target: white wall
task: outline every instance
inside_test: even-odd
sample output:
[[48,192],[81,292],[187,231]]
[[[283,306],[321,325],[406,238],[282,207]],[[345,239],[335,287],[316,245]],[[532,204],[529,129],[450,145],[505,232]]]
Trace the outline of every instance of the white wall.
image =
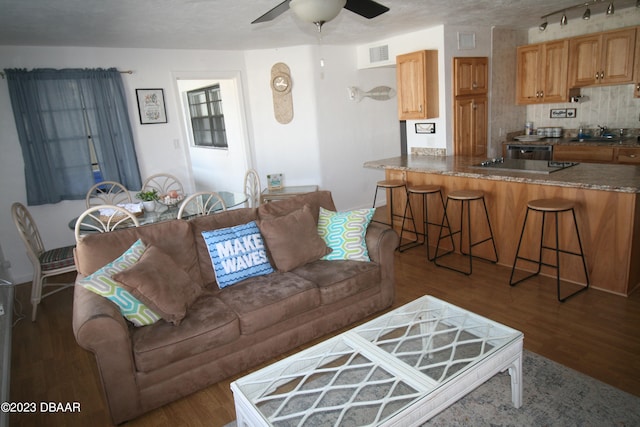
[[[133,74],[123,75],[142,178],[158,172],[172,173],[187,185],[186,191],[195,190],[190,168],[187,128],[181,116],[177,78],[209,78],[232,75],[239,75],[238,93],[244,103],[247,126],[242,137],[248,141],[247,153],[260,175],[264,187],[267,173],[282,172],[288,185],[318,184],[322,188],[332,191],[337,207],[342,210],[370,205],[376,180],[382,179],[383,173],[362,168],[365,161],[398,155],[400,151],[395,99],[382,102],[365,99],[358,103],[347,100],[346,86],[360,86],[364,91],[379,85],[395,86],[395,69],[373,70],[356,70],[356,47],[322,47],[325,61],[324,77],[320,76],[317,54],[318,45],[246,52],[136,49],[107,49],[64,47],[22,47],[0,46],[0,64],[6,68],[30,68],[116,67],[121,70],[132,70]],[[30,281],[32,270],[10,216],[10,204],[15,201],[26,202],[23,162],[6,84],[0,84],[0,125],[2,130],[0,168],[0,240],[17,282]],[[74,244],[73,234],[67,223],[84,210],[84,201],[65,201],[54,205],[29,207],[40,229],[46,248]],[[294,120],[286,126],[274,119],[270,83],[270,69],[275,62],[285,62],[291,68],[293,83]],[[168,124],[139,125],[135,93],[135,88],[164,88]]]

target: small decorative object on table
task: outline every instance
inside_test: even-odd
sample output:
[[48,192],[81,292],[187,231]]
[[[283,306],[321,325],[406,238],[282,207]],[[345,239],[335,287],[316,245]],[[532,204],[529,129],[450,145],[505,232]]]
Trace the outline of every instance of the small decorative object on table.
[[283,175],[282,173],[278,173],[276,174],[271,174],[267,175],[268,185],[268,189],[272,190],[273,189],[279,189],[283,188]]
[[154,211],[155,207],[155,202],[159,198],[156,188],[148,191],[142,191],[136,194],[136,198],[141,199],[145,211],[150,212]]
[[158,200],[160,203],[170,208],[178,205],[185,199],[184,195],[179,193],[175,190],[170,190],[167,194],[161,195]]

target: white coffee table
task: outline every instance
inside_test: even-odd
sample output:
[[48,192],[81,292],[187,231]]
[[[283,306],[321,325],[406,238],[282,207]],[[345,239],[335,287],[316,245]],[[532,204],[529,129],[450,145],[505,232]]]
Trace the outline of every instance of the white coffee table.
[[498,373],[508,369],[511,379],[511,398],[516,409],[522,404],[522,353],[523,333],[430,296],[425,296],[364,324],[232,382],[238,426],[337,426],[342,425],[408,426],[423,423],[455,402]]

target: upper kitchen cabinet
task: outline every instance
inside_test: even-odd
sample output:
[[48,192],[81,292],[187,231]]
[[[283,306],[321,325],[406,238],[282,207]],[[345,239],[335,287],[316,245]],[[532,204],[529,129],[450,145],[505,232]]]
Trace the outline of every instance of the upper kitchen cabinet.
[[606,85],[630,83],[633,81],[634,54],[636,39],[636,28],[617,30],[572,38],[570,42],[569,79],[569,87],[581,87],[599,85]]
[[396,61],[397,91],[399,120],[405,120],[435,118],[439,116],[438,81],[438,52],[434,50],[425,50],[397,56]]
[[552,103],[568,101],[568,88],[567,84],[569,40],[559,40],[550,42],[517,47],[517,69],[516,104]]
[[453,62],[454,68],[454,96],[462,96],[484,94],[488,92],[488,57],[455,57]]

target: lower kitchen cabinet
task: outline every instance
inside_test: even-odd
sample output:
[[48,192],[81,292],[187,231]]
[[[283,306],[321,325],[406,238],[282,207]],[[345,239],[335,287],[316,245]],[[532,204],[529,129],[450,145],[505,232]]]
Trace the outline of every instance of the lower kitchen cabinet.
[[456,97],[454,101],[454,154],[464,156],[482,156],[486,155],[487,147],[487,126],[488,112],[487,97],[481,96],[479,97]]
[[555,145],[553,151],[553,160],[558,161],[571,161],[591,163],[606,163],[629,164],[640,164],[640,148],[628,147],[602,146],[584,145]]

